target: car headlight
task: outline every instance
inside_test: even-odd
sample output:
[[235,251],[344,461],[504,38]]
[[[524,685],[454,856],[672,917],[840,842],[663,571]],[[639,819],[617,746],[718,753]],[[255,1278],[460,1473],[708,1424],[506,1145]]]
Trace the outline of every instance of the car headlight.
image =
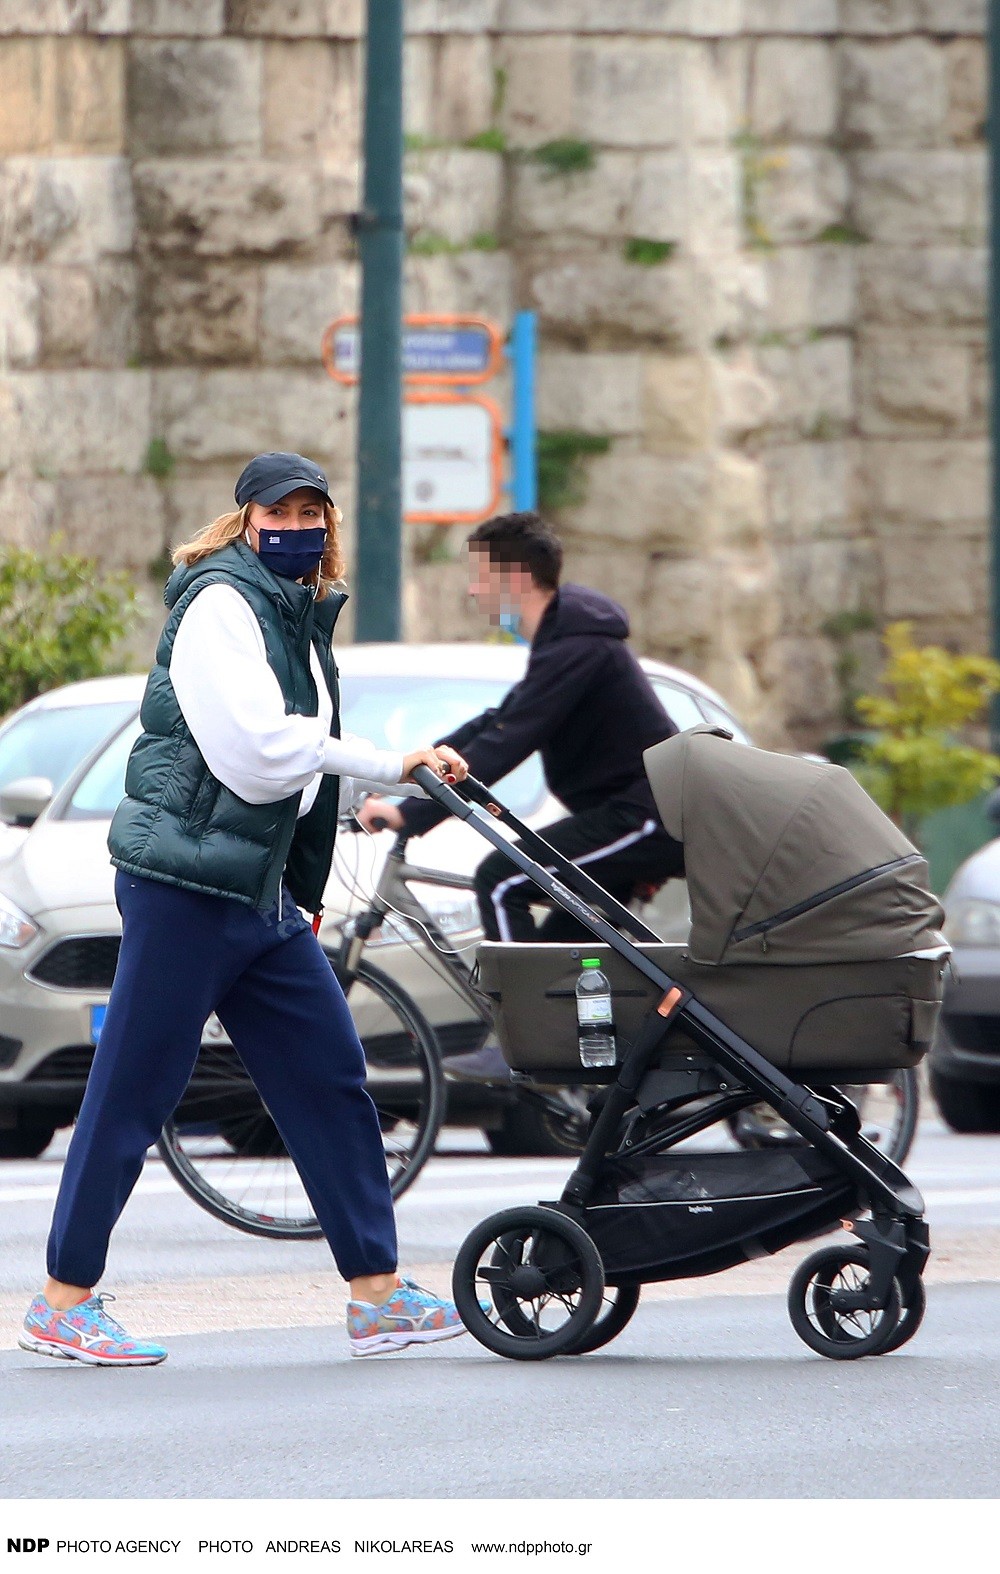
[[978,899],[968,899],[955,902],[947,911],[944,929],[945,936],[953,946],[973,948],[1000,948],[1000,904]]
[[39,929],[32,919],[7,898],[0,895],[0,947],[14,949],[24,948],[38,933]]
[[[412,890],[442,933],[446,935],[466,935],[480,929],[480,916],[477,902],[473,893],[450,893],[431,887],[422,890],[415,884]],[[375,946],[387,946],[405,943],[427,943],[427,937],[416,924],[402,917],[390,914],[377,934],[368,944]]]

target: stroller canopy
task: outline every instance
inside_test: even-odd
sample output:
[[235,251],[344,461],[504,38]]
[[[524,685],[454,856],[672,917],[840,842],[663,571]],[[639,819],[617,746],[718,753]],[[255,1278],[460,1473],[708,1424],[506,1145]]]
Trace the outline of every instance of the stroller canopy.
[[655,800],[668,833],[683,843],[692,917],[690,955],[700,963],[827,963],[884,959],[942,945],[943,910],[926,888],[928,869],[922,856],[843,767],[738,745],[721,731],[703,725],[678,734],[644,752],[644,760]]

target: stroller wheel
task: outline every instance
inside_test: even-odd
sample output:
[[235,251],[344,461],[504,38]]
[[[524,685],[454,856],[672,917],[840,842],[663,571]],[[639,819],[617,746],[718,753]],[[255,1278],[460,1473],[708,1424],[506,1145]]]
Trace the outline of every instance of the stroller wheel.
[[911,1289],[902,1293],[902,1312],[899,1323],[887,1343],[878,1350],[878,1354],[890,1353],[900,1348],[913,1337],[921,1325],[926,1309],[926,1290],[922,1278],[917,1278]]
[[[465,1325],[479,1342],[495,1353],[512,1359],[539,1360],[565,1352],[588,1333],[600,1310],[604,1288],[603,1266],[597,1249],[585,1231],[567,1216],[549,1208],[528,1206],[509,1209],[488,1218],[471,1231],[457,1254],[453,1275],[453,1297]],[[484,1309],[484,1291],[489,1299],[489,1310]]]
[[844,1245],[826,1247],[806,1259],[795,1272],[788,1288],[789,1317],[798,1336],[817,1353],[834,1360],[848,1360],[882,1352],[896,1333],[903,1312],[899,1284],[894,1278],[885,1308],[866,1307],[870,1277],[869,1255],[865,1247]]
[[566,1353],[572,1355],[580,1355],[590,1353],[607,1345],[621,1333],[630,1321],[638,1306],[640,1298],[640,1288],[637,1284],[617,1287],[609,1286],[605,1288],[602,1308],[586,1333]]
[[[638,1307],[640,1296],[640,1286],[604,1286],[602,1305],[595,1320],[585,1334],[564,1353],[574,1355],[590,1353],[608,1344],[624,1330]],[[520,1337],[532,1337],[534,1327],[515,1298],[504,1290],[498,1282],[493,1283],[493,1301],[501,1321],[512,1333]],[[514,1233],[503,1236],[497,1243],[491,1258],[491,1267],[501,1267],[518,1240]]]

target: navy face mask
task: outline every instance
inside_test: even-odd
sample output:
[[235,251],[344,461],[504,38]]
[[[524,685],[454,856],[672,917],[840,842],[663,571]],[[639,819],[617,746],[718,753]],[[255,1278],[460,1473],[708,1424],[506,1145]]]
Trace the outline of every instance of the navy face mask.
[[326,527],[322,525],[298,530],[261,527],[258,533],[258,555],[267,568],[277,575],[295,580],[303,578],[319,567],[326,545]]

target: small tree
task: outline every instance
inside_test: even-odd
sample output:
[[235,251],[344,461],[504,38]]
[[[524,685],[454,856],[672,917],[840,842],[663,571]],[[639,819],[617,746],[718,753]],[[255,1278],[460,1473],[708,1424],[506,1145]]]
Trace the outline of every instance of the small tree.
[[982,716],[991,695],[1000,691],[1000,663],[977,655],[955,655],[938,646],[917,647],[912,641],[912,623],[898,622],[888,626],[883,639],[889,656],[883,677],[886,695],[861,695],[856,702],[858,717],[878,731],[878,736],[862,746],[859,778],[884,811],[912,837],[920,820],[936,810],[966,803],[993,785],[1000,776],[1000,758],[970,744],[956,740],[955,733]]
[[59,541],[42,553],[11,546],[0,548],[0,715],[5,714],[44,691],[64,683],[97,676],[109,670],[109,655],[134,625],[137,592],[126,574],[103,574],[94,560],[58,551]]

